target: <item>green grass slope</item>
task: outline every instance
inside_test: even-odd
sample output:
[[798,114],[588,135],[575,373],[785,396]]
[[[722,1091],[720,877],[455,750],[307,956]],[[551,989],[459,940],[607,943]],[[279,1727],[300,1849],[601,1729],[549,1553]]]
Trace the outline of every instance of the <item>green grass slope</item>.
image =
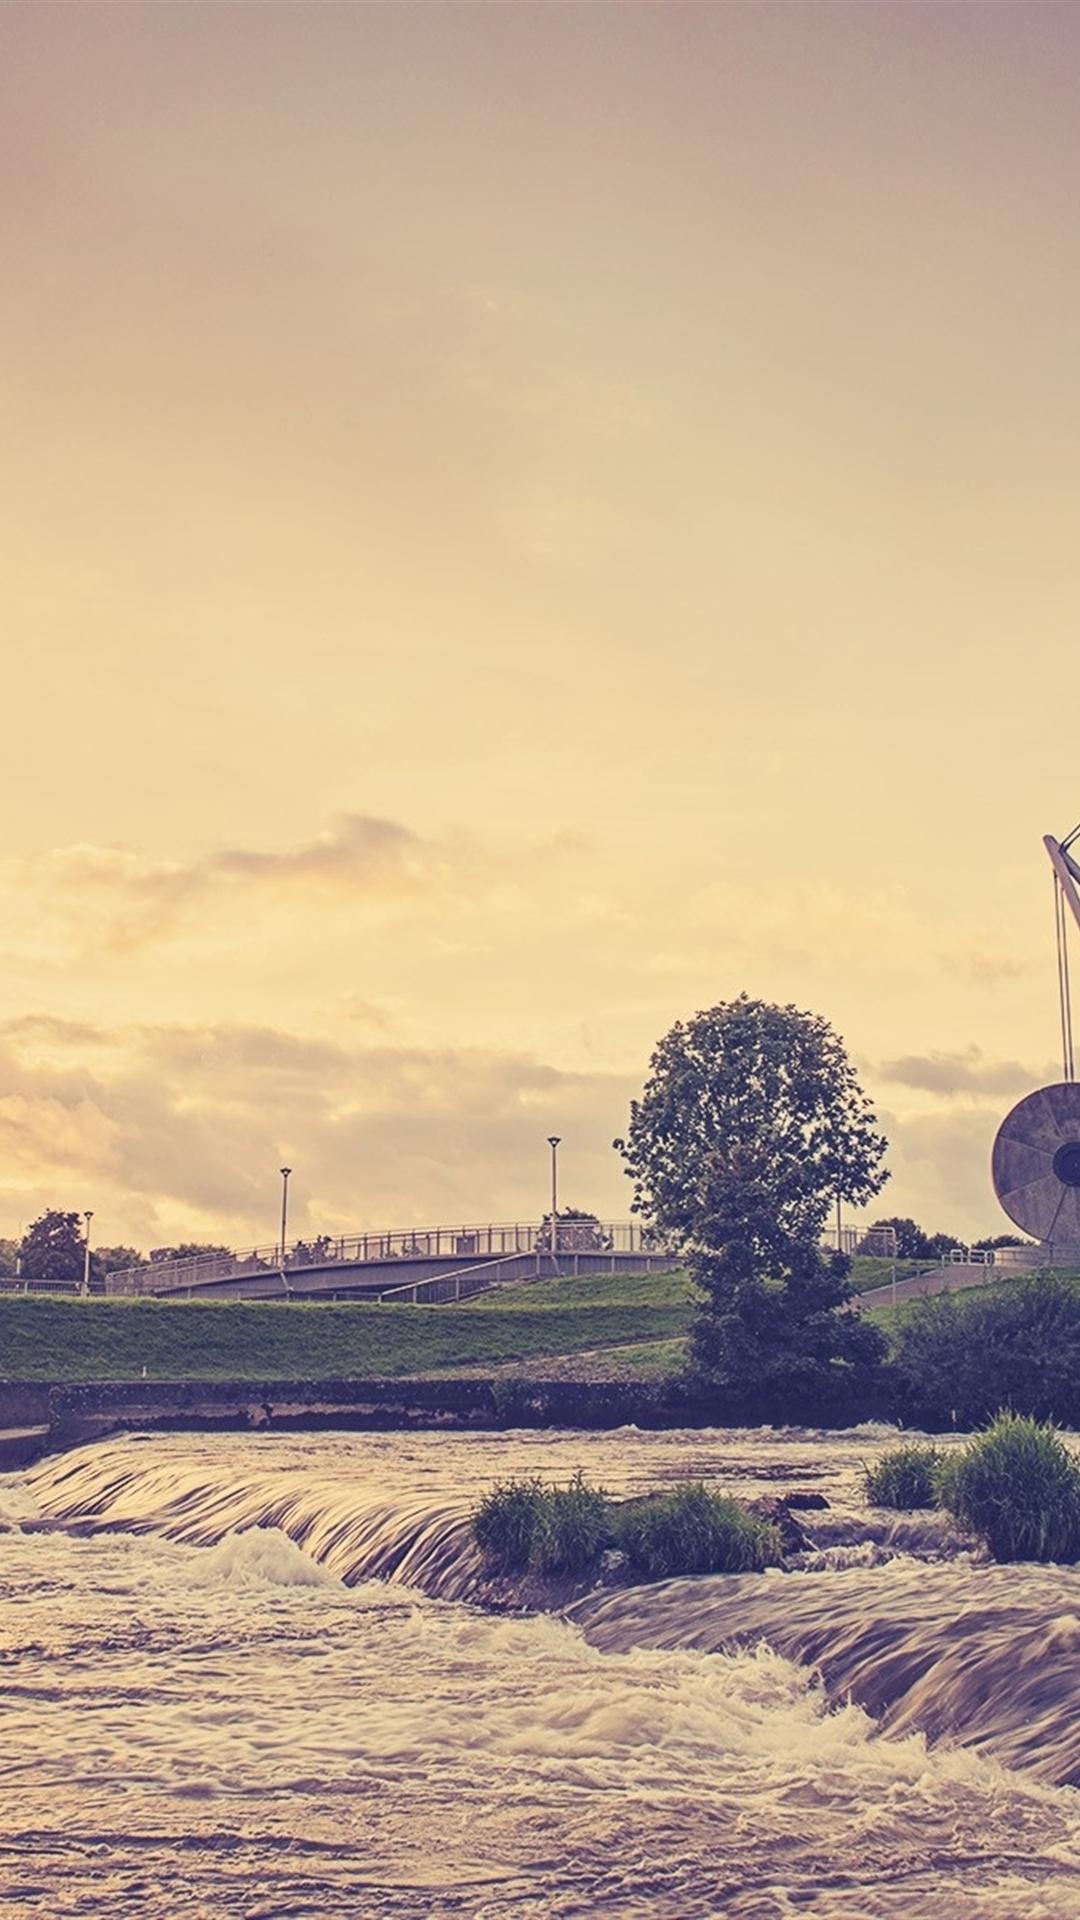
[[689,1315],[688,1287],[680,1275],[616,1276],[506,1288],[462,1306],[420,1307],[397,1305],[115,1300],[0,1296],[0,1379],[73,1382],[148,1379],[398,1378],[451,1371],[488,1372],[545,1359],[680,1339]]
[[[0,1296],[0,1380],[71,1382],[150,1380],[366,1378],[394,1379],[471,1373],[588,1380],[640,1380],[669,1378],[684,1367],[693,1293],[684,1270],[650,1274],[604,1274],[507,1285],[459,1306],[173,1301]],[[910,1306],[876,1308],[870,1316],[890,1334]],[[1004,1279],[987,1292],[1012,1284]]]

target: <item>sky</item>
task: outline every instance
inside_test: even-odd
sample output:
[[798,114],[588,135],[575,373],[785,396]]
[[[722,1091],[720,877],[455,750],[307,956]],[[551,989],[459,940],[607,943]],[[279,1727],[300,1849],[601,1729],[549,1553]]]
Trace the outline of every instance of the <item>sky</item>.
[[1077,570],[1080,12],[1067,4],[888,4],[102,4],[0,10],[3,751],[0,755],[0,1234],[17,1234],[43,1207],[92,1208],[101,1244],[273,1240],[284,1161],[297,1232],[539,1217],[547,1195],[549,1133],[561,1135],[561,1199],[622,1219],[631,1191],[612,1143],[671,1023],[741,991],[823,1013],[842,1034],[890,1141],[891,1182],[876,1208],[966,1236],[1006,1229],[988,1175],[993,1133],[1018,1096],[1060,1076],[1050,870],[1039,840],[1080,820],[1069,716],[1080,594]]

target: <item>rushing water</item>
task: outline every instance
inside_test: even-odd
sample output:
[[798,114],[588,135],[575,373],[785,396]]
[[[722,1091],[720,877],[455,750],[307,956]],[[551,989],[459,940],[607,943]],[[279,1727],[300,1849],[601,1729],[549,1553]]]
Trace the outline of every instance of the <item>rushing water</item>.
[[[137,1437],[59,1458],[0,1484],[1,1916],[228,1920],[421,1920],[582,1920],[597,1914],[659,1920],[922,1920],[1080,1920],[1080,1798],[1080,1685],[1080,1572],[983,1566],[936,1518],[897,1523],[865,1511],[857,1472],[891,1436],[872,1428],[842,1435],[755,1433]],[[830,1507],[802,1515],[813,1541],[798,1570],[595,1592],[564,1617],[491,1615],[468,1603],[479,1574],[465,1519],[478,1488],[513,1471],[566,1477],[578,1466],[614,1493],[702,1474],[739,1493],[818,1489]]]

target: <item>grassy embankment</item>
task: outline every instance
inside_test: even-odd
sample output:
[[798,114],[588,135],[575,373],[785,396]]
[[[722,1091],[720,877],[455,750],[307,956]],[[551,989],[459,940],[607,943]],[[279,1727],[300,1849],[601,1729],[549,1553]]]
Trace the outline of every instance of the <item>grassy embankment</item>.
[[[69,1382],[113,1380],[392,1378],[462,1374],[495,1374],[583,1380],[659,1380],[678,1372],[684,1363],[692,1294],[685,1272],[601,1275],[506,1286],[462,1306],[161,1301],[0,1296],[0,1379]],[[854,1278],[861,1288],[880,1283],[877,1262],[859,1260]],[[895,1316],[886,1307],[873,1315],[887,1330]]]
[[[490,1375],[493,1371],[561,1371],[574,1378],[657,1378],[678,1368],[690,1309],[688,1282],[682,1273],[633,1276],[618,1274],[505,1287],[460,1306],[416,1307],[406,1305],[159,1301],[0,1296],[0,1378],[11,1380],[100,1381],[151,1380],[234,1379],[396,1378],[454,1373]],[[618,1356],[604,1372],[589,1371],[589,1354]]]

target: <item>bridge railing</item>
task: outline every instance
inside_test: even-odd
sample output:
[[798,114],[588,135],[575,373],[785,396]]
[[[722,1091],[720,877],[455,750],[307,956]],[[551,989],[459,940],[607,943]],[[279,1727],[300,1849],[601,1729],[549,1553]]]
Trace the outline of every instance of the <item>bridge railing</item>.
[[[106,1291],[111,1294],[140,1294],[182,1291],[219,1280],[238,1279],[263,1273],[320,1270],[401,1260],[455,1258],[465,1263],[515,1255],[551,1251],[550,1221],[515,1221],[362,1232],[338,1236],[322,1235],[289,1243],[285,1249],[273,1244],[230,1253],[204,1255],[180,1261],[162,1261],[115,1271],[105,1278]],[[654,1231],[638,1222],[566,1221],[558,1222],[557,1253],[591,1252],[663,1252]]]
[[526,1255],[512,1254],[417,1281],[396,1285],[379,1293],[377,1301],[404,1304],[443,1304],[465,1300],[495,1285],[509,1266],[517,1270]]

